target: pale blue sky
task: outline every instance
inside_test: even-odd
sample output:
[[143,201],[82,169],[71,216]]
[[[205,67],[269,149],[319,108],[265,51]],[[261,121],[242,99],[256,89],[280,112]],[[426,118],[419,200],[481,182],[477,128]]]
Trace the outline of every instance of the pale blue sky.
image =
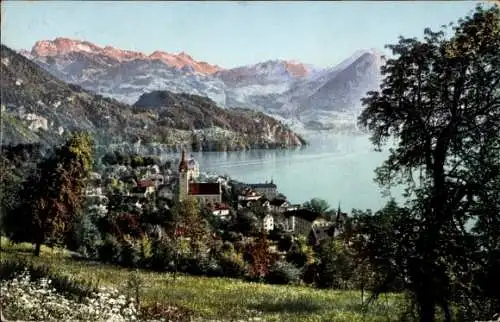
[[359,49],[372,48],[383,49],[384,44],[396,42],[399,35],[420,37],[425,27],[437,28],[466,15],[475,7],[475,1],[370,2],[199,2],[142,2],[26,1],[4,1],[2,5],[2,43],[15,49],[30,49],[37,40],[65,37],[87,40],[103,46],[110,45],[120,48],[140,51],[149,54],[158,49],[169,52],[185,51],[198,60],[202,60],[228,68],[273,59],[292,59],[320,66],[333,66]]

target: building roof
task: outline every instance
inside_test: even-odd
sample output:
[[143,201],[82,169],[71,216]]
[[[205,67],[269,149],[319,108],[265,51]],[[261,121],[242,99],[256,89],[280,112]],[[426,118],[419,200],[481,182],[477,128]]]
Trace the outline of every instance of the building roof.
[[272,183],[258,183],[256,184],[250,184],[246,185],[249,186],[254,189],[263,188],[277,188],[276,184]]
[[259,188],[271,188],[276,189],[277,187],[277,185],[272,182],[270,183],[262,183],[250,184],[237,182],[233,184],[238,190],[242,190],[246,188],[258,189]]
[[220,184],[218,183],[198,183],[192,182],[194,183],[189,183],[189,194],[192,195],[220,195]]
[[254,197],[261,196],[261,194],[249,188],[247,188],[242,191],[241,191],[240,195],[247,197]]
[[181,160],[179,164],[179,172],[186,171],[188,170],[188,167],[186,158],[185,154],[185,150],[183,149],[182,151]]
[[284,214],[286,217],[291,216],[299,217],[312,223],[316,218],[322,217],[320,213],[315,212],[305,208],[301,208],[301,209],[289,211],[286,211]]
[[149,186],[154,186],[154,185],[153,181],[149,180],[142,180],[138,182],[137,183],[137,187],[142,188],[151,187]]
[[284,205],[287,201],[286,199],[280,199],[276,198],[270,201],[270,205],[280,207]]
[[230,210],[230,209],[229,205],[228,205],[224,203],[216,203],[212,205],[211,206],[212,210]]

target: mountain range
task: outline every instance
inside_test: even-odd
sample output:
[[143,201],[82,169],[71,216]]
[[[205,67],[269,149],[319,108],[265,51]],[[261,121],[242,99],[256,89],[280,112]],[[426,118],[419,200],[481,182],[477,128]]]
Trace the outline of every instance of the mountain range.
[[53,40],[43,40],[36,42],[30,51],[22,50],[21,54],[33,61],[56,77],[66,82],[79,85],[85,89],[127,104],[133,104],[145,93],[165,90],[175,93],[184,93],[208,97],[222,108],[247,108],[263,112],[279,119],[287,124],[302,127],[319,129],[339,127],[343,124],[354,124],[361,107],[360,99],[369,91],[377,89],[380,81],[380,68],[384,61],[378,50],[360,50],[337,65],[329,68],[321,68],[295,61],[273,60],[250,65],[227,69],[205,62],[196,60],[184,52],[173,54],[160,51],[156,51],[148,55],[140,52],[120,49],[109,46],[102,47],[89,42],[65,38],[57,38]]
[[[50,145],[60,142],[67,132],[82,130],[92,132],[99,146],[139,150],[148,153],[159,153],[178,150],[180,146],[187,146],[192,150],[214,151],[235,150],[254,148],[269,148],[302,146],[306,142],[282,123],[264,113],[245,109],[225,109],[218,107],[214,101],[206,97],[162,90],[142,94],[134,106],[85,90],[82,86],[65,82],[52,75],[30,60],[1,44],[0,54],[1,60],[1,124],[2,144],[12,145],[22,143],[40,142]],[[133,56],[119,55],[117,51],[107,50],[125,60]],[[52,47],[44,45],[45,53],[49,53]],[[79,54],[68,51],[65,57]],[[102,54],[102,60],[110,58]]]

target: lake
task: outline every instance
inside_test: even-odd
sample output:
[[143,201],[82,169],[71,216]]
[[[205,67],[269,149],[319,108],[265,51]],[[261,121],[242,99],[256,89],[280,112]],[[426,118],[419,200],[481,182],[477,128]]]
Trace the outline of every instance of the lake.
[[278,186],[278,190],[286,196],[291,203],[302,203],[315,197],[327,200],[336,209],[339,203],[344,211],[349,211],[353,208],[378,210],[389,200],[382,197],[381,192],[377,184],[373,182],[375,168],[387,158],[388,152],[375,152],[367,136],[358,136],[343,134],[313,134],[305,137],[311,145],[303,149],[289,150],[258,150],[239,152],[209,152],[191,153],[200,165],[200,171],[228,175],[236,180],[251,183],[258,183],[272,180]]

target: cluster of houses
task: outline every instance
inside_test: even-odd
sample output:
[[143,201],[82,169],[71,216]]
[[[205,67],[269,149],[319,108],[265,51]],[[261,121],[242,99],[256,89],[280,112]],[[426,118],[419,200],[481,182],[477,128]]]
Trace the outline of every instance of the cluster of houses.
[[[320,214],[295,204],[291,204],[284,195],[280,194],[275,183],[269,182],[252,184],[230,181],[226,178],[220,177],[213,178],[210,182],[204,182],[200,180],[200,171],[198,162],[193,158],[187,158],[185,151],[182,151],[178,169],[163,168],[157,165],[140,167],[135,169],[121,165],[115,165],[107,167],[103,174],[93,173],[87,186],[86,195],[91,209],[103,215],[107,214],[108,193],[103,192],[103,185],[108,186],[112,181],[125,183],[118,190],[122,197],[127,198],[134,207],[142,208],[144,201],[153,196],[167,201],[180,200],[193,197],[210,209],[215,216],[228,219],[233,211],[243,211],[257,205],[266,213],[261,217],[263,230],[270,232],[279,226],[285,233],[311,235],[318,240],[327,234],[332,225],[331,221],[326,219]],[[227,191],[226,200],[223,200],[223,191]],[[168,203],[164,206],[168,208]]]

